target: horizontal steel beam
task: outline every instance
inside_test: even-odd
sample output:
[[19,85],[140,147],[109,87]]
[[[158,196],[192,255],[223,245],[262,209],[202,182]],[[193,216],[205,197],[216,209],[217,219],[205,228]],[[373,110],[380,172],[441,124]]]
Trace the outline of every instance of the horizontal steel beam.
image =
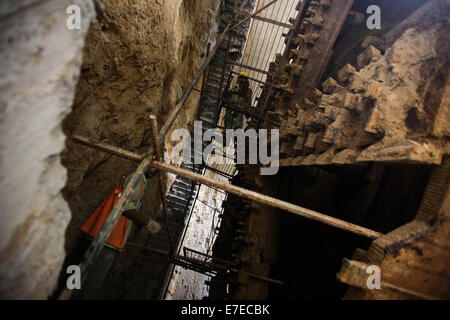
[[228,60],[227,59],[227,64],[229,64],[241,67],[242,68],[254,71],[260,73],[261,73],[268,75],[272,75],[269,72],[258,68],[247,65],[232,61]]
[[232,27],[231,26],[231,30],[233,30],[237,28],[244,23],[250,19],[254,17],[273,4],[279,0],[274,0],[272,1],[250,15],[243,19]]
[[123,158],[139,162],[143,160],[144,156],[144,155],[131,152],[127,150],[110,145],[105,143],[99,142],[93,142],[88,139],[88,138],[78,135],[73,135],[72,138],[77,142],[86,146],[92,147],[96,149],[114,154]]
[[[151,165],[156,168],[176,174],[205,185],[217,188],[244,198],[265,204],[313,220],[353,233],[369,238],[374,239],[381,237],[383,234],[330,216],[283,201],[239,187],[226,183],[214,180],[187,170],[168,165],[158,161],[153,161]],[[100,148],[96,143],[91,143],[88,139],[83,138],[84,141],[89,141],[86,145],[105,151],[110,151],[115,154],[120,155],[120,151],[117,150],[118,148],[103,143]],[[130,153],[128,150],[123,155],[123,157],[128,158]]]
[[[260,16],[254,16],[251,18],[258,20],[272,24],[286,28],[291,29],[293,29],[293,26],[290,24],[285,23],[275,20]],[[240,12],[243,14],[245,14],[245,12]]]
[[[222,97],[220,100],[223,103],[221,107],[224,108],[229,109],[240,112],[250,117],[259,117],[259,114],[254,113],[247,110],[241,109],[243,108],[238,108],[230,101]],[[200,94],[214,99],[219,97],[201,91],[197,89],[194,90],[200,93]],[[250,109],[255,109],[257,108],[252,106]]]
[[314,220],[331,226],[337,228],[369,238],[374,239],[381,237],[383,234],[333,217],[311,210],[271,197],[252,191],[226,183],[214,180],[187,170],[168,165],[158,161],[153,161],[151,165],[155,168],[188,178],[199,183],[215,187],[244,198],[277,208],[282,210],[290,212],[308,219]]

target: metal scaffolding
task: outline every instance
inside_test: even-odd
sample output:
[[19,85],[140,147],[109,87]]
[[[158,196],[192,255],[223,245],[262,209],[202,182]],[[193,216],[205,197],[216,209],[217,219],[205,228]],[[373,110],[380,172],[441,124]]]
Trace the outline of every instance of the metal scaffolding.
[[[158,131],[155,117],[151,116],[151,123],[154,143],[144,155],[139,154],[104,143],[95,142],[81,136],[73,136],[74,140],[87,146],[110,153],[134,161],[139,162],[139,166],[132,176],[131,180],[124,189],[122,195],[86,253],[83,261],[80,265],[82,281],[86,279],[90,265],[96,259],[137,186],[138,177],[152,167],[157,169],[161,172],[165,171],[182,176],[207,186],[228,192],[238,196],[270,206],[350,232],[372,239],[380,238],[383,234],[327,215],[292,204],[249,190],[209,178],[191,171],[179,168],[163,163],[160,151],[160,144],[164,139],[187,100],[202,76],[203,76],[200,105],[208,94],[204,90],[205,80],[205,71],[210,72],[214,71],[209,65],[222,42],[228,37],[228,52],[232,38],[231,31],[247,21],[252,20],[251,33],[255,33],[265,24],[271,24],[278,28],[275,34],[296,28],[302,16],[303,5],[306,1],[297,4],[292,1],[280,1],[274,0],[266,3],[260,1],[261,5],[256,11],[237,23],[233,20],[225,29],[212,49],[208,48],[208,55],[187,89],[174,107],[163,127]],[[266,61],[256,63],[251,61],[232,62],[225,56],[220,77],[221,81],[218,93],[213,97],[218,100],[214,123],[217,127],[221,112],[224,93],[226,89],[225,80],[228,76],[239,73],[242,68],[253,71],[254,84],[258,85],[262,83],[269,88],[269,93],[265,98],[263,108],[248,114],[253,117],[257,117],[259,124],[263,118],[269,102],[270,93],[279,74],[279,67],[276,74],[270,74],[268,70],[269,62],[273,60],[271,56],[266,56]],[[206,268],[213,271],[218,269],[217,265],[210,262],[215,258],[206,254],[187,249],[184,256],[177,255],[173,250],[176,245],[172,243],[169,236],[171,251],[168,255],[174,263],[201,272]],[[264,10],[274,4],[278,4],[275,11],[293,10],[294,6],[300,11],[295,20],[290,24],[276,20],[278,13],[273,16],[264,16]],[[164,197],[164,183],[160,174],[159,184],[161,192],[164,211],[167,218],[167,210]],[[292,40],[292,34],[284,42],[272,44],[277,48],[289,47]],[[228,178],[232,176],[215,168],[205,166],[205,168]],[[246,272],[237,269],[230,265],[222,264],[221,267],[234,272]],[[61,294],[60,299],[70,299],[71,291],[67,289]],[[229,64],[239,68],[226,75],[226,68]],[[277,283],[277,281],[266,277],[250,274],[256,278]],[[262,55],[272,52],[273,48],[261,49]],[[245,50],[259,50],[248,45]],[[242,10],[238,9],[235,18],[242,14]],[[266,82],[268,73],[271,81]],[[255,97],[262,92],[257,90]],[[169,235],[168,225],[165,226]],[[232,109],[231,104],[228,108]]]

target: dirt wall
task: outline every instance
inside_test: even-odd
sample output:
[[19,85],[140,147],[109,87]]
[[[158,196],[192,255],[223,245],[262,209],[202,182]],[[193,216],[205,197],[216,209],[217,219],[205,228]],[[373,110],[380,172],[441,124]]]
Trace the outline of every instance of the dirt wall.
[[[73,111],[64,122],[64,131],[68,138],[63,163],[68,170],[68,180],[64,193],[72,212],[72,219],[67,232],[66,250],[70,253],[82,233],[78,230],[82,224],[120,180],[124,176],[134,171],[138,164],[75,143],[71,138],[74,134],[85,136],[94,141],[101,141],[139,153],[145,153],[152,143],[148,113],[157,115],[160,128],[191,80],[205,57],[208,41],[214,45],[216,34],[216,17],[220,4],[220,0],[170,1],[153,0],[149,1],[118,1],[105,0],[103,17],[91,29],[87,37],[81,76],[77,89]],[[172,128],[191,128],[197,114],[199,94],[194,91]],[[160,214],[160,204],[156,178],[152,179],[146,192],[142,214],[153,218]],[[171,162],[170,155],[173,144],[168,133],[166,141],[165,160]],[[168,183],[174,180],[168,176]]]
[[[70,211],[60,192],[66,182],[66,171],[60,162],[60,154],[64,147],[64,135],[61,129],[61,122],[70,111],[82,61],[82,50],[86,33],[95,17],[94,7],[91,0],[79,0],[19,1],[7,0],[0,3],[0,167],[0,298],[19,299],[44,299],[51,293],[56,282],[64,257],[64,233],[70,218]],[[67,6],[77,4],[81,11],[80,30],[67,29]]]

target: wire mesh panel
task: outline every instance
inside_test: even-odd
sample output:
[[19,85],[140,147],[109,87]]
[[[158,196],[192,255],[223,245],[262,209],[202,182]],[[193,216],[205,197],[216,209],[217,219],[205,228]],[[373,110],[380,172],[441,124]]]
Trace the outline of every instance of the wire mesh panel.
[[[276,53],[282,53],[285,46],[283,34],[288,32],[289,18],[295,17],[297,13],[295,8],[299,0],[282,0],[275,3],[257,15],[252,21],[247,41],[242,60],[243,65],[268,72],[270,62],[275,60]],[[261,84],[265,82],[267,77],[265,73],[260,72],[241,66],[235,66],[236,73],[244,72],[248,73],[249,77],[259,81],[250,81],[253,92],[253,97],[252,106],[256,104],[256,99],[262,93]],[[271,2],[271,0],[258,0],[256,11]]]

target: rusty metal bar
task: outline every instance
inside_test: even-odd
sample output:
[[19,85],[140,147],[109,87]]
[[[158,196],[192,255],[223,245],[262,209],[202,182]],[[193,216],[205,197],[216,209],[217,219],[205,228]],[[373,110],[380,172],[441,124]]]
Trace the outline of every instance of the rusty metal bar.
[[[247,76],[248,79],[253,81],[256,82],[260,83],[265,85],[267,83],[263,81],[258,79]],[[239,75],[239,73],[235,71],[232,71],[230,72],[236,75]]]
[[[173,258],[174,264],[178,264],[185,268],[193,270],[202,273],[199,269],[203,269],[207,272],[213,273],[215,270],[213,269],[220,269],[226,271],[230,271],[236,273],[240,273],[245,274],[253,278],[273,283],[281,285],[285,284],[281,281],[277,280],[264,276],[259,275],[257,274],[232,267],[214,263],[210,263],[202,261],[197,259],[179,255],[174,255]],[[195,269],[192,267],[198,267]]]
[[[221,107],[224,108],[229,109],[243,113],[248,116],[252,117],[256,117],[259,116],[258,114],[250,112],[251,111],[244,110],[240,108],[236,108],[234,104],[230,101],[223,98],[220,100],[225,103],[226,103],[226,105]],[[213,98],[217,98],[218,97],[204,92],[203,95],[209,97]],[[194,90],[202,94],[200,90],[196,89]]]
[[202,256],[206,258],[211,258],[211,259],[227,265],[233,266],[237,266],[237,264],[231,261],[217,257],[212,256],[196,250],[189,248],[184,247],[185,253],[187,252],[191,252],[198,255]]
[[299,206],[271,197],[252,191],[226,183],[217,181],[189,171],[184,169],[174,167],[158,161],[153,161],[152,166],[158,169],[170,172],[174,174],[179,175],[197,182],[218,188],[238,196],[280,209],[284,211],[287,211],[303,217],[323,223],[339,229],[354,233],[371,239],[375,239],[383,236],[383,234],[330,216],[311,210]]
[[[285,23],[275,20],[260,16],[253,16],[252,18],[256,20],[258,20],[272,24],[286,28],[291,29],[293,29],[293,26],[289,24]],[[247,12],[243,11],[242,14],[248,14]]]
[[[81,136],[72,137],[77,141],[89,147],[114,154],[114,155],[137,162],[140,162],[144,157],[144,155],[134,153],[124,149],[118,148],[114,146],[104,143],[96,143],[89,140],[88,138]],[[218,153],[216,149],[214,154],[221,155],[232,160],[235,160],[235,158],[230,157],[226,154],[222,152]]]
[[265,74],[270,76],[271,74],[267,71],[257,68],[243,64],[237,62],[229,61],[228,59],[227,64],[238,66],[245,69],[251,70],[256,72]]
[[[247,76],[248,79],[253,81],[256,82],[260,83],[264,85],[268,84],[267,82],[248,76]],[[219,68],[218,67],[213,65],[207,70],[213,70],[217,76],[220,72],[222,71],[217,69]],[[231,70],[230,69],[230,73],[235,74],[233,75],[238,75],[241,73]]]
[[[161,199],[163,207],[163,211],[165,218],[165,223],[167,234],[170,250],[171,253],[173,253],[173,246],[172,241],[170,236],[170,232],[168,219],[168,215],[166,195],[163,172],[159,171],[158,173],[158,177],[160,192]],[[163,161],[160,149],[160,143],[158,135],[158,131],[157,118],[153,114],[149,116],[150,119],[153,141],[156,157],[159,161]]]
[[[187,262],[196,263],[198,262],[198,259],[190,258],[186,256],[186,252],[189,251],[206,258],[211,258],[213,262],[211,263],[199,263],[205,268],[209,267],[225,270],[229,270],[236,273],[243,273],[248,275],[254,278],[282,285],[283,282],[263,276],[242,270],[234,268],[236,264],[230,261],[216,257],[208,255],[198,251],[188,248],[184,248],[184,252],[185,256],[176,255],[172,257],[172,262],[183,267],[190,269],[188,263],[179,263],[183,260],[187,260]],[[127,245],[145,250],[159,255],[167,258],[171,258],[169,253],[161,250],[132,243],[127,243]],[[149,258],[149,256],[135,256],[141,258]],[[214,263],[215,261],[224,265]]]
[[231,31],[237,28],[244,23],[250,19],[254,17],[273,4],[279,0],[274,0],[264,6],[260,9],[256,11],[252,14],[248,16],[242,20],[238,23],[236,24],[230,29]]

